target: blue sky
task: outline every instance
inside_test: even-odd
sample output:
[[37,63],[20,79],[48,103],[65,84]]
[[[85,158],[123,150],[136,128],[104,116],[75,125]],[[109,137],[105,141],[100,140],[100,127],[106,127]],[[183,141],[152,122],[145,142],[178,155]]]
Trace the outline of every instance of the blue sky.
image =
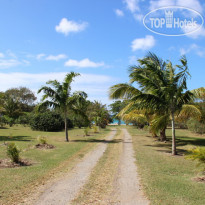
[[145,56],[148,51],[154,52],[161,57],[165,59],[172,60],[175,64],[182,54],[186,54],[188,60],[190,72],[192,77],[188,85],[189,89],[205,86],[205,69],[204,65],[205,59],[205,31],[204,27],[191,35],[174,37],[158,35],[146,29],[142,20],[144,15],[154,9],[169,5],[185,6],[193,9],[199,12],[204,16],[205,4],[203,1],[195,0],[150,0],[148,1],[138,0],[50,0],[0,0],[0,24],[1,28],[0,37],[0,90],[4,91],[9,88],[14,87],[25,86],[30,88],[36,92],[47,80],[54,79],[62,80],[67,72],[73,71],[81,73],[81,77],[77,78],[73,85],[73,90],[83,90],[87,92],[91,100],[95,99],[105,103],[111,103],[108,99],[108,88],[114,84],[128,81],[128,67],[136,63],[136,59]]

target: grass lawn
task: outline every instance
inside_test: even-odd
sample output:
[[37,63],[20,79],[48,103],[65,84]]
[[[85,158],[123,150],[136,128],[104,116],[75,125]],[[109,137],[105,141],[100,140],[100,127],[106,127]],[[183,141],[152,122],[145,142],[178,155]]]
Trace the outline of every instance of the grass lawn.
[[[110,130],[108,129],[101,130],[100,133],[96,134],[90,132],[90,136],[86,137],[82,136],[84,135],[83,129],[75,129],[69,130],[69,135],[72,142],[65,142],[65,136],[64,132],[45,132],[33,131],[28,127],[19,126],[15,126],[11,128],[0,129],[0,159],[3,159],[7,158],[6,153],[6,147],[7,146],[3,145],[4,141],[9,142],[15,142],[22,151],[20,156],[24,159],[30,160],[33,164],[30,166],[25,167],[13,168],[0,169],[0,204],[12,204],[16,201],[21,200],[27,193],[32,191],[32,189],[52,177],[55,177],[56,173],[65,171],[69,169],[76,162],[82,158],[84,154],[94,147],[94,145],[99,142],[97,141],[102,139],[108,134]],[[46,136],[48,140],[48,143],[53,145],[57,148],[50,150],[42,150],[34,148],[37,143],[37,136]]]
[[[179,155],[177,156],[171,156],[171,142],[164,143],[156,141],[151,137],[149,133],[145,131],[141,131],[133,127],[129,127],[128,129],[133,138],[136,160],[138,166],[138,170],[141,177],[141,181],[145,192],[152,204],[163,205],[200,205],[205,204],[205,183],[200,183],[193,180],[193,179],[201,174],[196,166],[196,162],[190,161],[192,160],[185,159],[184,155],[189,148],[196,146],[205,146],[205,137],[198,135],[192,133],[187,130],[177,129],[176,132]],[[168,138],[171,139],[171,131],[169,128],[167,131]]]

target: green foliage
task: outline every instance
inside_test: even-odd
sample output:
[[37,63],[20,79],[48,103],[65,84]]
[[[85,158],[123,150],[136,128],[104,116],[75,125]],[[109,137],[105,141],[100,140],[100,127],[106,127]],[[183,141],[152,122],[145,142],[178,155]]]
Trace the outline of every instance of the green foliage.
[[[130,84],[119,84],[115,85],[110,88],[110,99],[126,99],[129,103],[127,107],[134,109],[141,110],[149,110],[153,112],[158,116],[167,116],[171,116],[173,133],[172,138],[173,142],[172,153],[174,155],[176,154],[175,125],[175,115],[179,114],[185,104],[188,104],[193,102],[194,97],[193,93],[187,90],[187,78],[190,77],[188,70],[187,60],[185,56],[181,57],[179,65],[174,65],[169,61],[165,61],[161,59],[153,53],[148,53],[148,55],[143,58],[138,60],[138,65],[130,67]],[[163,118],[159,117],[155,120],[156,128],[165,129],[167,125],[162,119]],[[138,84],[138,88],[135,87],[135,83]],[[194,110],[197,110],[196,106]],[[159,120],[159,123],[156,121]]]
[[9,125],[11,127],[15,124],[16,120],[15,118],[7,116],[8,115],[4,115],[3,117],[3,121],[4,123]]
[[148,131],[149,131],[150,127],[147,125],[146,124],[143,128],[143,130]]
[[99,131],[99,128],[98,127],[94,125],[92,128],[93,128],[93,132],[96,133],[100,132]]
[[13,88],[9,89],[5,92],[5,96],[7,96],[11,98],[16,102],[18,103],[18,106],[22,113],[23,112],[30,112],[32,111],[34,107],[34,103],[37,98],[36,97],[32,91],[28,88],[24,87],[20,87],[18,88]]
[[18,163],[19,163],[20,159],[20,155],[18,154],[20,154],[20,150],[18,148],[15,143],[9,143],[7,147],[7,154],[8,156],[13,162]]
[[188,154],[187,158],[194,160],[197,160],[199,164],[200,166],[201,164],[204,168],[205,170],[205,148],[203,147],[204,148],[200,147],[199,147],[189,150],[189,154]]
[[59,114],[55,112],[47,111],[48,112],[34,114],[31,118],[29,124],[30,122],[30,125],[33,130],[46,131],[59,131],[63,130],[64,126],[64,122],[63,119],[60,114]]
[[[48,85],[51,85],[49,86],[44,86],[39,89],[38,93],[44,92],[43,93],[42,102],[39,106],[39,110],[41,107],[52,108],[59,111],[60,111],[63,116],[64,116],[64,120],[66,120],[68,114],[68,110],[72,109],[75,113],[80,114],[78,113],[82,114],[81,110],[74,106],[78,103],[82,105],[82,101],[86,98],[87,94],[83,92],[77,92],[72,95],[71,92],[71,84],[74,80],[74,78],[80,75],[79,73],[71,72],[66,75],[66,76],[63,82],[61,83],[56,80],[52,80],[47,82]],[[68,134],[67,125],[65,122],[65,129],[66,141],[69,141]]]
[[89,136],[89,129],[90,131],[89,127],[85,127],[87,128],[84,128],[84,134],[85,136]]
[[111,117],[108,110],[107,111],[106,105],[104,105],[97,101],[93,101],[95,102],[91,102],[88,108],[88,117],[91,122],[94,121],[96,126],[99,126],[101,128],[106,128],[107,124],[111,121],[112,121]]
[[90,125],[90,121],[87,120],[80,116],[76,117],[74,117],[73,120],[74,126],[79,128],[86,127]]
[[188,129],[192,131],[200,134],[204,134],[205,132],[205,124],[198,121],[194,119],[190,119],[189,121],[188,119],[187,125]]
[[38,135],[37,140],[39,143],[40,144],[47,144],[47,138],[43,136],[39,136]]
[[17,123],[22,125],[25,126],[29,124],[29,119],[30,121],[31,115],[26,113],[24,114],[18,117],[20,118],[17,119]]

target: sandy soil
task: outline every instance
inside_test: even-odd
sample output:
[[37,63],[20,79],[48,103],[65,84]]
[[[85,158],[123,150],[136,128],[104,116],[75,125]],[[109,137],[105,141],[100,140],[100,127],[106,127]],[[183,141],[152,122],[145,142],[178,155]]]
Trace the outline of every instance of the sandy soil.
[[115,202],[111,204],[133,205],[148,205],[150,202],[146,198],[143,193],[140,186],[139,177],[137,173],[137,167],[135,163],[134,153],[132,141],[132,138],[126,129],[123,129],[124,134],[123,151],[120,161],[118,174],[116,177],[114,184],[114,193],[112,193],[112,198],[113,198]]
[[[80,190],[81,187],[85,184],[89,177],[92,169],[93,169],[97,162],[103,154],[106,149],[107,145],[106,143],[100,143],[94,150],[89,153],[85,155],[81,162],[76,165],[71,172],[71,173],[64,178],[54,183],[49,187],[45,190],[43,192],[39,197],[33,204],[38,205],[65,205],[70,204],[70,203],[76,196]],[[116,131],[113,131],[107,139],[108,140],[112,140],[116,133]]]

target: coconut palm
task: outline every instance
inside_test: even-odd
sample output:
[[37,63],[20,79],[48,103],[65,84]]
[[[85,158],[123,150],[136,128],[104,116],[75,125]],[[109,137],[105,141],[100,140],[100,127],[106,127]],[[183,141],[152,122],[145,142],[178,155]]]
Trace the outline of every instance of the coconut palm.
[[[115,85],[110,88],[110,99],[129,99],[130,103],[128,106],[135,108],[139,110],[143,110],[148,109],[153,111],[156,115],[153,121],[153,126],[155,130],[164,130],[164,132],[170,117],[172,124],[172,154],[176,156],[176,147],[175,124],[175,116],[180,113],[184,105],[190,103],[193,98],[193,94],[187,90],[187,79],[190,75],[188,71],[187,61],[185,57],[180,58],[181,65],[173,66],[170,61],[166,62],[161,59],[154,54],[150,52],[145,58],[138,60],[139,64],[138,66],[132,66],[130,69],[130,84],[121,84]],[[139,89],[134,87],[133,83],[137,83],[139,85]],[[200,112],[196,107],[192,106],[192,107],[196,112]]]
[[79,95],[71,95],[71,83],[73,82],[74,78],[80,75],[79,73],[71,72],[67,74],[63,82],[61,83],[56,80],[52,80],[47,82],[48,85],[51,85],[51,87],[47,86],[44,86],[39,89],[38,93],[42,92],[42,90],[44,94],[42,98],[42,102],[39,107],[40,108],[43,106],[48,107],[52,107],[50,108],[61,110],[59,111],[63,114],[65,123],[65,129],[66,141],[69,141],[68,135],[67,118],[68,112],[68,108],[71,108],[74,103],[75,105],[76,101],[76,100],[80,100]]

